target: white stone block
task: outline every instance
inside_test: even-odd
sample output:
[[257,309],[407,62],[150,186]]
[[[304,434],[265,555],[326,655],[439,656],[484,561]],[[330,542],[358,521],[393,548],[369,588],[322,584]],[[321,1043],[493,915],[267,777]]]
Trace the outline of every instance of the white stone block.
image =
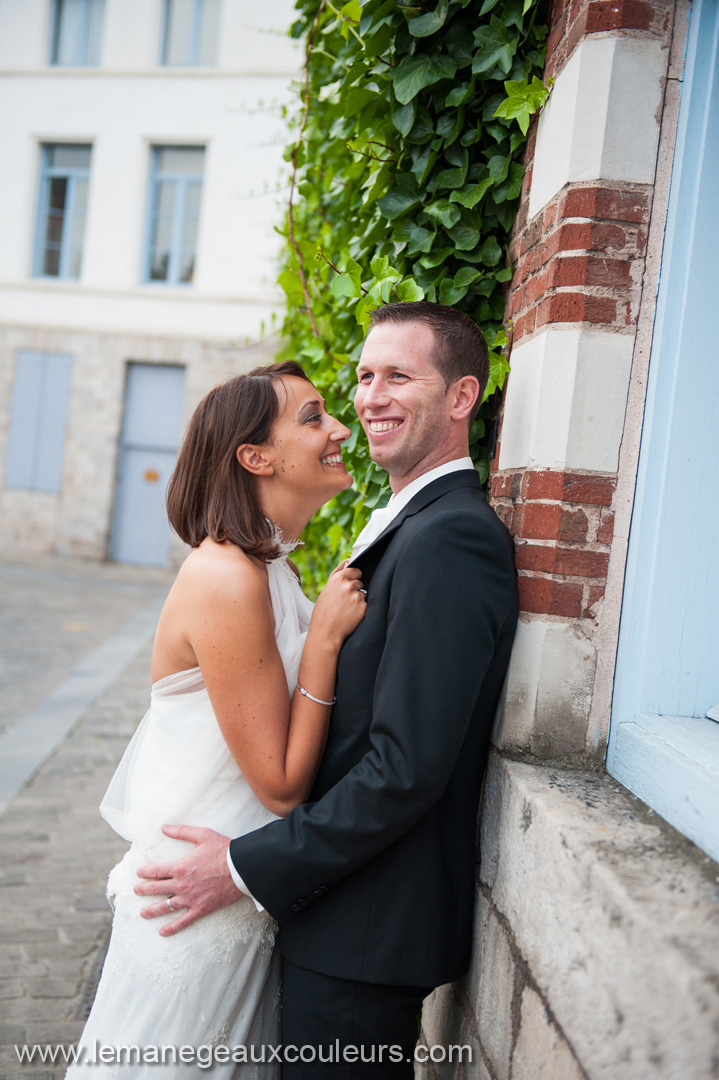
[[519,623],[503,693],[493,734],[493,741],[501,748],[512,750],[528,750],[540,756],[556,756],[584,752],[596,663],[596,652],[591,642],[571,624],[535,621]]
[[452,984],[446,984],[439,987],[422,1002],[422,1036],[426,1045],[439,1044],[443,1042],[448,1031],[456,1027],[455,1015],[459,1008],[452,989]]
[[651,38],[639,39],[591,36],[582,42],[556,80],[550,97],[539,121],[528,216],[533,217],[569,182],[600,180],[652,183],[655,172],[663,78],[667,68],[667,55],[660,42]]
[[550,1020],[539,996],[530,987],[525,987],[522,997],[519,1035],[512,1059],[512,1080],[582,1080],[582,1074],[567,1044]]
[[479,1049],[469,1030],[468,1018],[455,991],[455,984],[447,984],[438,988],[423,1002],[421,1030],[417,1050],[418,1059],[415,1065],[415,1080],[455,1080],[463,1067],[465,1077],[474,1076],[472,1069],[481,1056]]
[[623,427],[634,337],[603,331],[549,327],[539,334],[518,344],[510,353],[511,373],[507,385],[499,464],[499,469],[522,468],[574,469],[607,472],[616,472]]
[[476,989],[476,1006],[480,1042],[488,1057],[498,1080],[508,1080],[509,1075],[512,1040],[512,1003],[514,991],[515,964],[505,931],[492,911],[487,910],[483,923],[477,960],[480,976]]
[[610,778],[527,765],[495,758],[488,774],[482,825],[482,879],[492,892],[492,900],[510,924],[518,947],[561,1030],[590,1080],[709,1080],[715,1075],[719,1013],[719,893],[714,865],[665,825],[637,808],[637,801]]

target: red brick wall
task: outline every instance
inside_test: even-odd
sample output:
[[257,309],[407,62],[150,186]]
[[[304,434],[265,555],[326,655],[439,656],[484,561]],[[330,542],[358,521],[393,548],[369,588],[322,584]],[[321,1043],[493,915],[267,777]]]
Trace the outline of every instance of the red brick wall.
[[614,517],[611,507],[616,481],[616,476],[562,471],[511,470],[493,473],[490,484],[492,502],[498,514],[515,537],[521,609],[526,612],[578,618],[595,618],[595,606],[604,593]]
[[[569,184],[530,221],[527,217],[536,135],[536,119],[527,144],[522,201],[512,234],[509,252],[515,270],[507,298],[506,320],[511,320],[512,346],[550,325],[569,325],[633,335],[636,329],[653,192],[652,185],[599,183]],[[491,467],[490,492],[494,507],[515,538],[522,610],[529,613],[574,619],[594,620],[604,591],[613,531],[613,499],[617,474],[497,469],[501,440]],[[607,32],[634,37],[665,37],[671,10],[667,0],[650,3],[643,0],[556,0],[551,9],[545,78],[557,76],[585,36]]]
[[621,188],[569,185],[528,224],[514,234],[510,250],[515,270],[506,315],[513,323],[513,344],[549,323],[586,323],[624,333],[634,331],[641,292],[641,282],[651,202],[651,189],[641,185]]

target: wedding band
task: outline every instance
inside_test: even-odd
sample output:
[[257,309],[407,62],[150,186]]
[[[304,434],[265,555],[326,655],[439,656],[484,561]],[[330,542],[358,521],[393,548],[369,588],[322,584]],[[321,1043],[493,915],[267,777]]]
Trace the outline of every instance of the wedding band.
[[166,902],[169,910],[174,912],[175,910],[172,901],[173,897],[171,896],[166,899]]
[[363,588],[361,588],[360,587],[359,592],[365,595],[367,595],[367,589]]

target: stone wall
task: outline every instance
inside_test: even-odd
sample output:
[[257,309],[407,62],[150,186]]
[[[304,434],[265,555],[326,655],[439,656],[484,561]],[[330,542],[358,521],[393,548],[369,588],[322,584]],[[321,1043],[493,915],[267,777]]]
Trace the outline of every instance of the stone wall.
[[719,966],[719,893],[716,864],[609,777],[510,761],[495,754],[485,791],[473,967],[464,981],[439,989],[424,1003],[422,1042],[440,1058],[453,1046],[471,1047],[462,1064],[431,1061],[417,1069],[420,1080],[650,1080],[708,1080],[716,1075],[719,1016],[716,983]]
[[[276,338],[241,347],[177,338],[20,328],[0,330],[0,462],[4,460],[10,418],[15,359],[18,350],[35,350],[71,354],[73,361],[61,490],[56,494],[0,488],[0,542],[7,554],[56,554],[102,559],[107,557],[115,488],[115,477],[123,414],[123,396],[127,365],[131,362],[180,364],[186,368],[185,414],[187,420],[205,391],[229,376],[273,360]],[[170,560],[177,566],[186,549],[175,537]]]

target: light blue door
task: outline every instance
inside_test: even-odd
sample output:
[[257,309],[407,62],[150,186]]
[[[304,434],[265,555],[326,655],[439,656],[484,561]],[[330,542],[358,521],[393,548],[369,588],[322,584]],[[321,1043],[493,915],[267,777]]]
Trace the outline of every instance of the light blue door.
[[632,520],[614,692],[608,760],[609,771],[712,856],[719,859],[719,409],[719,269],[719,0],[694,0],[692,12],[662,264],[636,495]]
[[131,363],[128,368],[123,425],[119,455],[114,514],[110,548],[111,557],[119,562],[159,566],[167,565],[171,532],[166,516],[165,501],[167,486],[176,461],[184,409],[184,367]]

